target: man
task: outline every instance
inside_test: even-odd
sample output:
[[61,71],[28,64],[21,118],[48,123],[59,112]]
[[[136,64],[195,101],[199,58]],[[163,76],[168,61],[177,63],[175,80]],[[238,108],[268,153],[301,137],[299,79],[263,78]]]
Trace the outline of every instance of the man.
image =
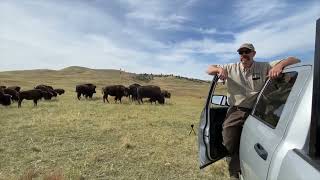
[[231,157],[228,161],[229,167],[229,172],[231,179],[239,179],[238,175],[240,171],[239,150],[240,138],[243,125],[252,108],[253,104],[255,101],[258,93],[262,88],[267,78],[275,79],[280,75],[284,67],[300,62],[300,60],[294,57],[289,57],[285,59],[268,63],[270,62],[257,62],[253,59],[256,53],[254,46],[249,43],[245,43],[240,46],[241,47],[237,50],[240,57],[240,62],[220,66],[218,65],[212,65],[208,67],[207,73],[210,75],[219,75],[221,80],[226,80],[228,99],[230,106],[223,124],[223,130],[222,134],[223,138],[223,143],[229,152]]

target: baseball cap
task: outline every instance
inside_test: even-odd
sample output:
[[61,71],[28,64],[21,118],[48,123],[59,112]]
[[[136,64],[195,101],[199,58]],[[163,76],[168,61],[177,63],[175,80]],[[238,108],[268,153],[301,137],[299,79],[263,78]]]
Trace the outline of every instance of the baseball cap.
[[240,49],[245,48],[249,49],[253,51],[255,51],[255,49],[253,45],[254,44],[249,43],[245,43],[241,45],[237,51],[239,52]]

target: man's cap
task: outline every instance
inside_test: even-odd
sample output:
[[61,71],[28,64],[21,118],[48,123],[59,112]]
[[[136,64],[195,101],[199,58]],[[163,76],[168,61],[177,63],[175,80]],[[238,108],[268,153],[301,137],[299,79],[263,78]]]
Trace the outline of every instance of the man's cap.
[[255,51],[255,49],[253,45],[254,44],[248,43],[244,43],[244,45],[243,43],[237,51],[239,52],[240,49],[245,48],[249,49],[253,51]]

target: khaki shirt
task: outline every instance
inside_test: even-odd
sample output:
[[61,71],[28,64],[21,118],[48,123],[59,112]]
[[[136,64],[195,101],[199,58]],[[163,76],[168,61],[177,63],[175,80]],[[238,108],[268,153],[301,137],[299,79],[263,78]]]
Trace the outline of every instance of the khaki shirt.
[[228,74],[228,78],[226,80],[228,103],[232,106],[238,106],[248,108],[252,108],[252,107],[256,100],[257,95],[262,88],[266,81],[269,70],[276,64],[280,62],[281,60],[270,62],[258,62],[254,61],[250,69],[245,70],[241,62],[230,64],[220,66],[226,70]]

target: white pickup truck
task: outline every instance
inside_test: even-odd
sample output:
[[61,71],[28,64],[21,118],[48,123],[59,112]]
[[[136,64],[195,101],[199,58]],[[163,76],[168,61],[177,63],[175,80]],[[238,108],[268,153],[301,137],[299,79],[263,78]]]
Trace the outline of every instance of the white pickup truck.
[[[320,71],[320,19],[317,19],[316,34],[315,55],[313,63],[301,63],[289,66],[284,69],[281,77],[275,80],[268,80],[259,94],[252,111],[248,117],[244,125],[241,137],[240,148],[240,156],[241,172],[240,179],[249,180],[320,180]],[[212,82],[206,104],[201,116],[199,131],[199,150],[200,168],[203,168],[215,162],[228,155],[226,150],[222,143],[222,124],[228,108],[227,97],[223,95],[216,95],[214,92],[218,79],[215,75]]]

